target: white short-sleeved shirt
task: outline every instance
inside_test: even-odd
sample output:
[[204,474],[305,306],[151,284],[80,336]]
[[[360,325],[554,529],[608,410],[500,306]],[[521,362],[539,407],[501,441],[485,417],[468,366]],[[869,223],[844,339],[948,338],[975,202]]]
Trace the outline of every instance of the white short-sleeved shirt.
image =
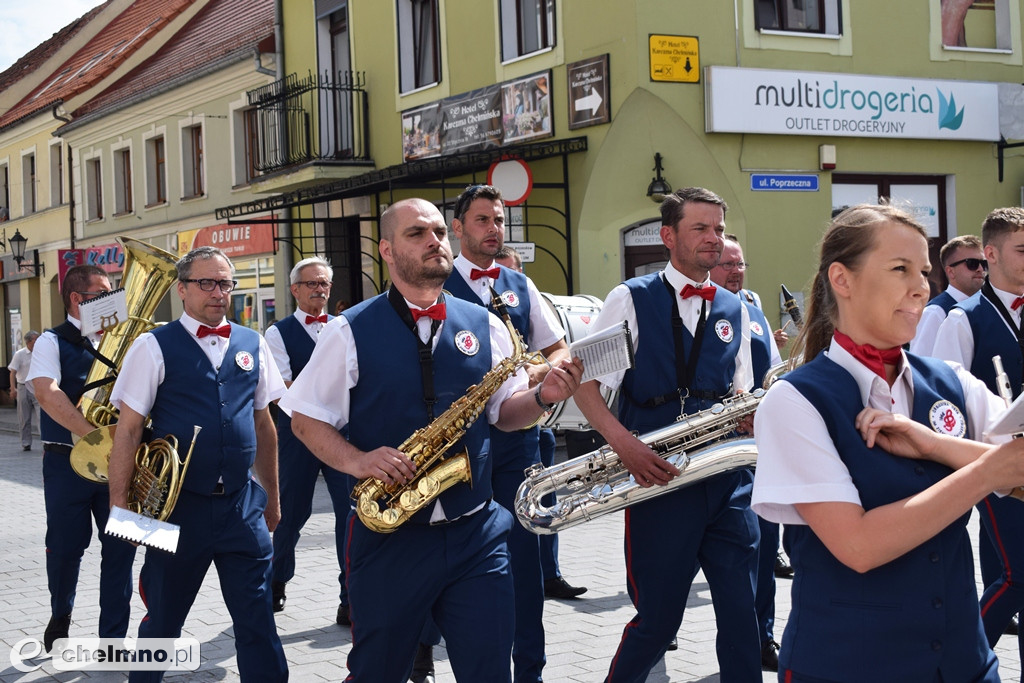
[[[52,330],[45,330],[37,340],[33,350],[33,359],[25,382],[30,382],[37,378],[51,378],[59,385],[62,379],[60,359],[60,352],[57,337]],[[81,330],[81,324],[79,320],[68,315],[67,320],[77,329]],[[99,335],[91,334],[86,337],[91,341],[94,347],[98,346]]]
[[[915,337],[910,344],[910,352],[917,355],[932,356],[936,337],[940,326],[947,316],[947,312],[940,306],[935,303],[925,306],[918,324]],[[967,294],[949,285],[945,291],[958,303],[962,302],[968,298]]]
[[[936,336],[931,355],[940,359],[957,362],[967,368],[972,367],[975,347],[972,328],[966,314],[962,309],[954,308],[940,325]],[[995,294],[1009,313],[1015,325],[1020,326],[1022,309],[1012,310],[1012,304],[1018,295],[1014,293],[992,287]],[[999,314],[1003,325],[1016,338],[1016,333]],[[979,294],[982,300],[982,305],[992,306],[992,304],[983,294]]]
[[[626,321],[631,332],[633,351],[637,350],[641,331],[638,327],[637,317],[629,289],[625,284],[620,284],[611,291],[605,300],[594,326],[594,331],[600,331]],[[753,385],[753,374],[750,347],[750,325],[749,314],[745,305],[740,305],[742,318],[740,350],[736,359],[736,367],[733,378],[733,387],[737,390],[750,390]],[[681,320],[692,336],[695,331],[702,301],[699,297],[691,297],[687,299],[676,297],[676,302]],[[695,286],[705,286],[711,284],[709,279],[702,283],[691,280],[668,263],[662,274],[675,291],[679,292],[688,284]],[[613,390],[619,388],[626,371],[620,371],[600,377],[597,381]],[[732,293],[720,287],[715,296]],[[706,315],[710,315],[710,306]]]
[[[554,312],[541,296],[539,291],[531,279],[526,277],[530,305],[529,332],[526,339],[527,347],[533,351],[540,351],[565,338],[566,334]],[[490,304],[491,299],[489,288],[494,285],[494,279],[485,276],[473,281],[470,275],[473,268],[478,268],[460,253],[454,260],[454,268],[463,278],[472,291],[476,293],[484,305]],[[495,261],[487,269],[498,266]]]
[[[795,508],[796,504],[818,502],[847,502],[861,505],[860,495],[832,440],[823,418],[805,397],[783,376],[766,395],[755,414],[754,429],[758,453],[752,502],[754,512],[768,521],[789,524],[806,524]],[[862,364],[833,339],[826,356],[853,375],[864,405],[910,417],[913,403],[913,372],[904,355],[901,370],[891,389],[885,380]],[[948,363],[955,371],[964,391],[968,425],[972,436],[981,440],[989,423],[1006,408],[1004,402],[959,364]]]
[[[166,372],[163,355],[158,340],[148,332],[137,338],[125,355],[120,372],[111,393],[111,402],[119,411],[125,405],[143,416],[149,415]],[[254,409],[261,410],[285,393],[285,385],[264,339],[260,336],[259,347],[259,377],[254,400]],[[184,313],[179,320],[209,359],[215,369],[219,369],[230,341],[217,335],[210,335],[200,340],[196,335],[200,323]]]
[[15,352],[7,368],[14,371],[17,384],[25,384],[31,364],[32,356],[32,352],[27,347],[23,347]]
[[[266,331],[264,335],[270,351],[274,358],[281,376],[287,382],[294,380],[290,363],[290,356],[280,332],[276,325],[272,325]],[[318,341],[319,335],[326,323],[316,321],[306,324],[307,313],[298,308],[293,315],[314,342]]]

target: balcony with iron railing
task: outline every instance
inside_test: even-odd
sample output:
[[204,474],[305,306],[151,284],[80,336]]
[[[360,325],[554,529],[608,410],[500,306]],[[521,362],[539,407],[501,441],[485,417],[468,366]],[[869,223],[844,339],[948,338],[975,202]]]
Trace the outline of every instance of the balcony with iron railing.
[[365,88],[365,72],[342,71],[334,73],[309,74],[303,79],[296,74],[246,93],[251,109],[247,112],[252,165],[259,173],[268,174],[311,163],[364,163],[370,161],[368,100]]

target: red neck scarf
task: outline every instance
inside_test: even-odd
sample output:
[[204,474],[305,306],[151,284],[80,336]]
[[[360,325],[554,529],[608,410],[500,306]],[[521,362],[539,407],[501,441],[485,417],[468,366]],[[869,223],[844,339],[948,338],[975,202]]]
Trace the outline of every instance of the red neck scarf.
[[884,365],[898,365],[902,355],[902,348],[898,346],[888,349],[879,349],[869,344],[856,344],[850,337],[835,329],[834,338],[837,343],[861,363],[884,379],[888,380]]

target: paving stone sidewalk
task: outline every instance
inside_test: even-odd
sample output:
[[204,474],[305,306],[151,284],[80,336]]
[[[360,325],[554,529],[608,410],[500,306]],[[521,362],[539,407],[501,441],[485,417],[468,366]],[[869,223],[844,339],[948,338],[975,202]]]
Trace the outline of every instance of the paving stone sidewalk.
[[[122,681],[123,673],[54,672],[49,660],[37,671],[23,674],[14,668],[9,657],[13,645],[26,638],[41,638],[49,616],[43,544],[45,527],[39,443],[30,452],[22,452],[17,435],[14,410],[0,408],[0,549],[0,683],[39,681]],[[584,598],[573,601],[546,601],[545,622],[548,663],[544,671],[546,683],[591,683],[602,680],[624,625],[634,614],[625,591],[622,546],[622,513],[616,513],[563,532],[560,536],[561,571],[572,584],[590,587]],[[345,660],[352,643],[349,631],[334,624],[337,601],[337,568],[333,537],[334,519],[325,485],[318,485],[313,516],[305,527],[297,552],[297,576],[289,585],[287,608],[276,617],[293,681],[342,681],[346,674]],[[698,574],[689,598],[687,612],[679,634],[679,651],[669,652],[648,678],[650,683],[719,681],[715,651],[715,620],[708,587],[702,574]],[[220,595],[216,568],[211,568],[182,633],[201,642],[202,664],[198,671],[166,676],[167,681],[235,681],[239,679],[230,619]],[[71,636],[91,636],[98,616],[98,544],[94,541],[84,556]],[[1016,639],[1005,635],[997,647],[1003,680],[1018,680],[1021,674]],[[789,580],[780,580],[777,601],[776,639],[780,638],[789,609]],[[443,647],[435,649],[438,683],[455,681]],[[129,634],[135,635],[144,610],[136,592]],[[143,556],[141,548],[135,564],[136,583]],[[764,673],[764,682],[777,680],[774,674]]]

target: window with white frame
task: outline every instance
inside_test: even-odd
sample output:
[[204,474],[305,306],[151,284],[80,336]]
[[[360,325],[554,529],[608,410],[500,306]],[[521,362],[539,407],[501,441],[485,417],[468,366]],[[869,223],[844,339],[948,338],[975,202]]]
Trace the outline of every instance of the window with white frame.
[[192,198],[202,196],[205,190],[204,163],[203,154],[203,137],[202,124],[182,128],[182,160],[183,182],[183,198]]
[[64,187],[64,152],[62,143],[59,141],[50,145],[49,149],[50,199],[50,206],[55,207],[65,204]]
[[130,214],[134,209],[133,197],[131,147],[119,148],[113,152],[114,172],[114,185],[115,215]]
[[758,30],[833,35],[840,35],[842,31],[840,19],[841,11],[840,0],[754,0],[756,26]]
[[437,0],[396,0],[400,81],[400,92],[405,93],[440,82],[440,41]]
[[987,50],[1008,51],[1012,50],[1011,22],[1009,0],[946,0],[941,3],[941,22],[942,44],[945,48],[973,50]]
[[37,210],[37,191],[36,184],[37,180],[36,167],[36,160],[34,152],[22,156],[23,209],[25,215],[36,212]]
[[259,131],[257,117],[258,109],[239,107],[232,110],[232,121],[233,187],[248,185],[259,174],[256,168],[259,151]]
[[502,62],[507,62],[534,53],[551,49],[555,44],[555,0],[500,0]]
[[0,163],[0,223],[10,219],[10,195],[9,172],[9,165],[6,163]]
[[146,206],[154,206],[166,203],[167,199],[167,170],[165,137],[161,134],[145,140],[146,174]]
[[98,156],[85,160],[86,181],[84,191],[86,200],[85,204],[86,220],[99,220],[103,218],[102,183],[102,174],[101,161]]

